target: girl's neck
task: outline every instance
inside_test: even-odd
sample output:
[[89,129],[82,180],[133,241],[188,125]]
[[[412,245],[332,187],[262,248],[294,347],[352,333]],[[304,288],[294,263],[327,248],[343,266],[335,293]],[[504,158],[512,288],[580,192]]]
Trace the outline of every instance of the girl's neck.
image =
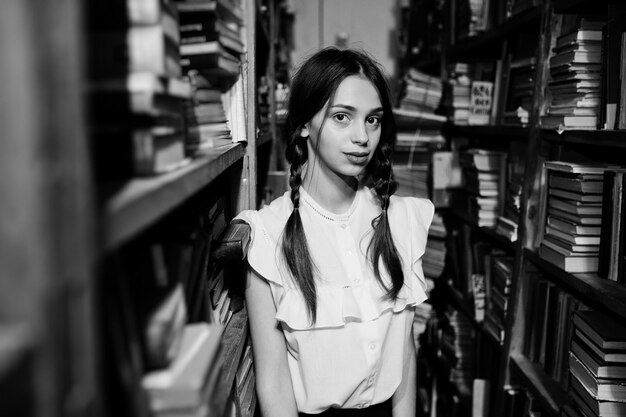
[[304,174],[302,186],[309,196],[318,204],[325,209],[333,213],[338,214],[344,213],[349,210],[355,197],[358,186],[358,181],[355,177],[347,178],[335,178],[331,180],[318,175],[308,175]]

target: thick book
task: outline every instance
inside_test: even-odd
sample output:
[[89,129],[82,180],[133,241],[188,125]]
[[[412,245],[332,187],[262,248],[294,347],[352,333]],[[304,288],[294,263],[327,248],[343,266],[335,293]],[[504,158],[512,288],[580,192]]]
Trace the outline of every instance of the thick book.
[[575,354],[570,353],[569,360],[570,371],[573,377],[577,379],[591,395],[594,399],[601,401],[613,401],[626,402],[626,386],[618,380],[608,380],[595,377],[590,371]]
[[599,252],[598,245],[578,245],[567,242],[553,237],[549,235],[545,235],[542,243],[547,246],[565,256],[575,256],[589,254],[593,254],[597,255]]
[[547,214],[567,220],[580,225],[587,226],[600,226],[602,222],[602,216],[581,216],[551,207],[547,208]]
[[551,172],[549,178],[549,186],[553,189],[559,189],[582,194],[593,193],[597,193],[601,194],[603,190],[603,174],[587,174],[563,175],[559,175],[555,172]]
[[597,345],[586,335],[580,329],[576,328],[575,331],[575,335],[585,347],[592,351],[594,355],[602,361],[606,362],[617,363],[622,363],[626,364],[626,350],[611,350],[603,349]]
[[161,25],[141,26],[134,26],[127,29],[108,32],[96,32],[90,34],[90,47],[88,51],[89,72],[91,77],[99,79],[125,75],[135,72],[144,72],[173,77],[180,77],[182,73],[178,45],[179,39],[177,23],[174,34]]
[[180,283],[172,287],[144,298],[141,318],[142,334],[142,344],[146,361],[146,366],[150,369],[162,368],[168,366],[178,353],[182,342],[182,338],[187,318],[186,306],[184,300],[182,285]]
[[545,167],[550,170],[559,171],[572,174],[603,174],[608,169],[621,167],[612,164],[596,163],[583,164],[566,161],[561,161],[551,160],[544,163]]
[[574,401],[588,416],[615,417],[620,417],[626,415],[626,403],[611,401],[600,401],[593,397],[589,390],[575,377],[570,377],[570,393]]
[[556,45],[559,46],[565,45],[576,42],[593,41],[602,41],[602,30],[581,30],[579,29],[562,35],[557,38]]
[[585,203],[602,203],[602,193],[580,193],[573,191],[564,190],[556,188],[550,187],[549,190],[549,194],[563,199],[572,200]]
[[574,215],[581,216],[601,216],[602,210],[602,205],[594,203],[592,204],[578,202],[559,199],[555,197],[550,197],[548,200],[548,208],[554,208]]
[[574,273],[588,273],[597,271],[598,263],[598,257],[594,254],[583,254],[575,256],[567,256],[549,247],[542,243],[540,249],[540,256],[547,261],[567,272]]
[[578,245],[600,245],[600,236],[578,235],[561,231],[549,225],[547,225],[545,231],[546,235],[549,236],[551,235],[563,241]]
[[214,247],[212,255],[214,259],[222,261],[233,260],[240,260],[245,259],[247,253],[247,249],[250,242],[251,235],[250,237],[251,228],[246,222],[235,220],[231,222],[226,230],[219,239]]
[[574,321],[574,325],[599,347],[603,349],[611,350],[622,349],[626,350],[626,326],[613,320],[605,315],[596,311],[588,310],[575,312]]
[[151,409],[157,411],[185,408],[193,408],[199,406],[203,400],[207,381],[213,367],[218,365],[217,358],[219,354],[222,330],[222,325],[200,322],[188,324],[185,328],[182,342],[179,353],[171,364],[166,368],[149,372],[145,374],[142,380],[142,385],[149,394]]
[[552,115],[541,116],[541,127],[548,129],[569,129],[573,128],[586,129],[596,129],[597,116],[580,116],[558,115],[550,114]]
[[574,338],[571,343],[571,351],[585,366],[592,374],[595,378],[612,379],[626,379],[626,364],[622,363],[608,362],[603,361],[595,355],[595,353],[582,342],[580,342],[578,338]]
[[565,233],[579,235],[592,235],[596,236],[600,235],[601,230],[600,226],[593,226],[581,225],[574,222],[551,215],[548,215],[547,220],[547,224],[557,230],[561,231]]

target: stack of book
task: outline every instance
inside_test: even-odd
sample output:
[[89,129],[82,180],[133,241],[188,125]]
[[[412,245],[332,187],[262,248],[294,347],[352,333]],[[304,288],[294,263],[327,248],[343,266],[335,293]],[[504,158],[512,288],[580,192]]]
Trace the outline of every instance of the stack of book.
[[584,416],[619,416],[626,415],[626,327],[595,311],[577,311],[573,318],[574,332],[569,354],[569,370],[571,374],[570,379],[569,393]]
[[414,68],[410,68],[403,77],[403,91],[399,106],[403,109],[419,111],[430,113],[435,113],[441,102],[443,86],[441,78],[439,77],[427,74]]
[[488,265],[486,265],[485,281],[486,287],[486,308],[484,324],[486,330],[501,344],[504,342],[505,330],[505,324],[509,303],[509,296],[511,288],[511,283],[513,271],[513,258],[509,256],[491,256]]
[[509,74],[509,81],[507,85],[507,92],[502,123],[503,125],[518,126],[526,126],[529,122],[529,115],[533,105],[533,98],[535,83],[536,61],[536,57],[528,57],[515,60],[510,63]]
[[470,149],[460,154],[460,162],[463,169],[464,184],[467,195],[468,213],[476,222],[478,226],[495,227],[501,210],[506,178],[506,165],[507,156],[506,152],[481,149]]
[[447,325],[443,327],[441,339],[441,349],[446,365],[447,370],[449,370],[449,380],[455,384],[459,392],[463,396],[470,396],[474,372],[475,357],[473,346],[473,340],[474,334],[472,324],[469,318],[462,313],[449,306],[445,313]]
[[599,113],[601,78],[601,59],[602,31],[579,28],[572,32],[558,36],[554,50],[555,55],[550,58],[550,66],[551,80],[549,84],[549,90],[552,96],[546,115],[541,117],[541,126],[545,128],[566,129],[596,129]]
[[519,220],[521,207],[521,198],[523,186],[523,175],[511,174],[508,179],[503,203],[504,207],[503,214],[498,217],[498,221],[496,227],[496,233],[506,238],[512,242],[517,241]]
[[152,0],[141,2],[126,0],[116,0],[112,2],[96,1],[90,3],[87,9],[89,28],[88,68],[89,72],[90,125],[96,176],[102,179],[124,179],[136,176],[150,176],[173,170],[188,162],[184,149],[184,127],[182,109],[183,102],[190,97],[191,91],[189,84],[181,78],[181,68],[178,49],[179,36],[177,12],[171,1]]
[[469,68],[469,64],[460,63],[456,63],[451,72],[449,84],[449,96],[446,102],[449,109],[449,116],[451,121],[456,125],[467,125],[469,120],[470,95],[471,89],[471,80],[468,76]]
[[604,165],[586,165],[555,161],[546,161],[544,165],[546,172],[547,209],[544,227],[544,235],[540,250],[541,257],[567,271],[575,273],[590,272],[596,272],[598,268],[602,214],[603,186],[603,173],[608,167]]
[[208,74],[226,76],[238,76],[240,68],[240,55],[244,49],[240,31],[243,20],[243,8],[238,0],[182,0],[177,3],[178,11],[180,15],[180,34],[181,38],[180,53],[183,70],[195,69]]
[[425,251],[422,260],[423,271],[426,278],[433,280],[441,276],[445,264],[446,250],[446,240],[447,232],[440,214],[435,213],[430,227],[428,233],[428,238]]
[[212,148],[218,144],[220,140],[231,140],[231,132],[227,119],[221,92],[220,88],[216,86],[212,83],[197,70],[192,70],[188,72],[187,77],[190,81],[193,90],[191,100],[187,101],[185,107],[187,136],[186,149],[188,155],[194,155],[204,150]]
[[444,146],[445,140],[441,133],[441,128],[447,117],[434,113],[440,103],[442,91],[442,83],[440,78],[422,72],[412,68],[407,71],[402,83],[403,95],[398,107],[393,109],[397,125],[397,140],[394,155],[394,170],[396,178],[400,185],[399,191],[401,195],[409,195],[430,198],[430,193],[432,186],[432,152]]

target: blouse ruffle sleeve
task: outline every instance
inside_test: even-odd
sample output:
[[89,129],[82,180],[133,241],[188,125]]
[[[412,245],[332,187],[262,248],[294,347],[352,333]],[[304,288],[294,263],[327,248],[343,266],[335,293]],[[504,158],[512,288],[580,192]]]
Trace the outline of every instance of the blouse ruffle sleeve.
[[408,305],[418,305],[427,299],[426,291],[427,287],[422,267],[422,257],[425,253],[428,231],[434,215],[434,206],[430,200],[411,197],[405,197],[397,200],[402,201],[401,208],[394,215],[396,226],[399,222],[405,226],[398,229],[395,235],[399,237],[397,243],[399,247],[403,248],[403,260],[405,284],[399,294],[399,300],[405,299]]
[[247,258],[250,267],[258,274],[271,283],[282,287],[285,285],[281,276],[279,266],[280,259],[278,257],[280,252],[276,240],[268,232],[261,217],[257,211],[247,210],[241,212],[236,218],[244,221],[250,225],[251,229],[251,240],[248,247]]

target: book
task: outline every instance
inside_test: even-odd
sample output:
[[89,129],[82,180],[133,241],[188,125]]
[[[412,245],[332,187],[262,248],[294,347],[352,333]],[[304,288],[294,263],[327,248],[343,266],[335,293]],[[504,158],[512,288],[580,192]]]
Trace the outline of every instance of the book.
[[547,224],[545,231],[547,236],[551,235],[563,241],[578,245],[600,245],[600,239],[599,235],[594,236],[588,235],[578,235],[564,232],[553,227]]
[[571,385],[570,393],[575,403],[584,410],[590,416],[595,416],[618,417],[626,415],[626,403],[611,401],[601,401],[596,399],[592,395],[576,377],[572,377],[570,387]]
[[247,253],[247,249],[250,242],[250,227],[246,222],[235,220],[230,223],[225,231],[218,241],[213,251],[212,255],[214,259],[222,261],[229,260],[240,260],[245,259]]
[[602,193],[578,193],[578,192],[559,189],[557,188],[549,187],[549,194],[563,199],[572,200],[585,203],[589,202],[594,203],[602,203]]
[[541,117],[541,127],[548,129],[576,128],[595,129],[597,121],[597,116],[579,116],[559,115],[551,114]]
[[216,366],[216,358],[219,353],[222,330],[222,325],[200,322],[188,324],[185,328],[179,353],[171,364],[167,368],[151,371],[145,374],[142,380],[142,385],[149,394],[151,410],[158,411],[181,408],[191,408],[199,406],[204,399],[204,390],[207,379],[213,366]]
[[564,200],[553,197],[548,198],[548,208],[553,208],[572,214],[580,216],[600,216],[602,212],[602,206],[599,204],[591,204]]
[[600,63],[600,52],[587,52],[571,51],[552,56],[549,60],[550,67],[554,67],[574,63]]
[[602,41],[602,30],[575,30],[575,31],[567,33],[557,37],[556,43],[557,47],[569,44],[576,42],[591,41]]
[[567,272],[574,273],[584,273],[597,271],[598,263],[598,259],[597,254],[583,254],[575,256],[567,256],[549,247],[542,243],[540,247],[540,256],[547,261],[557,266]]
[[622,384],[615,380],[609,380],[595,377],[591,372],[574,353],[570,353],[569,360],[570,371],[575,378],[580,382],[591,395],[594,398],[600,401],[615,401],[626,402],[626,385]]
[[596,345],[602,349],[613,350],[619,349],[626,350],[626,327],[623,325],[596,311],[588,310],[575,312],[574,321],[574,325],[592,341]]
[[575,256],[581,254],[598,254],[599,250],[598,245],[579,245],[567,242],[549,235],[545,235],[542,243],[547,246],[556,251],[566,256]]
[[615,363],[602,361],[597,357],[591,349],[587,348],[585,344],[574,338],[571,343],[571,350],[576,356],[592,374],[595,378],[614,379],[626,379],[626,364],[622,363]]
[[617,363],[626,363],[626,351],[622,350],[611,350],[603,349],[597,345],[586,335],[580,329],[576,328],[575,333],[576,338],[581,342],[581,345],[583,345],[598,358],[602,361],[606,362]]
[[97,79],[126,75],[135,72],[145,72],[172,77],[178,77],[182,75],[178,45],[179,39],[177,22],[176,30],[169,33],[163,25],[134,26],[127,29],[109,32],[96,32],[90,34],[90,47],[88,51],[89,73],[92,78]]
[[154,296],[144,297],[143,301],[144,305],[141,318],[142,334],[142,345],[148,369],[165,368],[178,354],[187,317],[186,307],[184,300],[182,285],[178,283],[177,285],[154,294]]
[[564,175],[560,175],[556,172],[550,172],[548,185],[552,188],[560,189],[580,193],[602,193],[603,187],[603,174],[584,174]]
[[600,226],[584,226],[568,220],[559,218],[552,215],[548,215],[547,220],[547,224],[557,230],[561,231],[565,233],[579,235],[589,235],[600,236]]

